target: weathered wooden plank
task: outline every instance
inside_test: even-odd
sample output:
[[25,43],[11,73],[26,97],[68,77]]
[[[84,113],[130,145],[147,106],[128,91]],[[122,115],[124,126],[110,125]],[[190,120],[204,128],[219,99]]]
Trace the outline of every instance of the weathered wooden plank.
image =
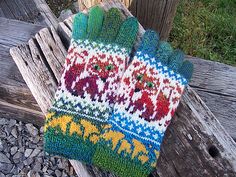
[[[37,120],[35,112],[40,113],[40,109],[34,98],[31,93],[23,79],[16,65],[12,59],[9,52],[9,48],[20,44],[23,42],[27,42],[37,31],[43,27],[39,25],[35,25],[15,20],[8,19],[0,17],[0,78],[0,101],[2,106],[0,108],[1,113],[5,115],[5,117],[13,115],[17,115],[19,116],[14,118],[25,121],[29,122],[30,118],[30,112],[33,112],[31,122],[34,122],[42,124],[42,114],[38,114]],[[22,111],[19,111],[21,107]],[[7,118],[12,118],[11,116]]]
[[39,18],[38,21],[41,25],[42,21],[48,26],[52,26],[56,29],[58,24],[58,20],[47,4],[45,0],[33,0],[36,5],[36,7],[40,12],[40,13],[43,18],[43,20]]
[[[60,45],[58,44],[62,45],[62,43],[56,42],[55,38],[51,35],[49,29],[45,28],[41,30],[35,35],[36,39],[41,48],[44,55],[47,60],[48,63],[52,69],[53,72],[58,82],[60,80],[62,67],[64,63],[64,60],[66,56],[66,51],[64,48],[58,46]],[[58,35],[54,32],[53,34],[57,36]]]
[[57,19],[50,9],[45,1],[46,0],[1,0],[0,2],[0,6],[5,17],[8,18],[15,19],[23,21],[42,25],[47,26],[52,26],[56,28],[58,23]]
[[[236,176],[236,146],[234,141],[227,133],[212,113],[206,106],[204,102],[200,98],[191,88],[187,88],[174,118],[166,134],[161,151],[161,155],[157,165],[157,169],[154,176],[211,176]],[[45,104],[49,106],[56,88],[53,89],[53,85],[49,90],[45,84],[39,84],[43,78],[36,74],[35,70],[39,72],[36,67],[36,65],[31,65],[31,62],[28,62],[32,60],[32,47],[24,46],[19,46],[19,47],[11,49],[11,53],[14,59],[19,65],[24,65],[25,61],[28,63],[27,67],[32,69],[25,69],[21,67],[22,73],[26,79],[26,81],[35,94],[37,89],[36,100],[45,100]],[[46,64],[48,59],[47,58],[38,60],[41,70],[48,70],[46,76],[48,73],[47,83],[55,84],[55,80],[53,80],[53,70]],[[93,167],[89,167],[90,173],[86,173],[86,176],[113,176],[113,175],[100,171]],[[125,14],[129,14],[127,9],[119,3],[104,3],[100,5],[106,8],[115,7],[120,8]],[[73,161],[73,165],[80,176],[84,176],[83,173],[84,167],[79,163],[79,167],[76,166],[77,162]],[[34,75],[34,80],[27,78],[28,77],[25,71]],[[139,37],[143,34],[144,30],[140,27]],[[28,47],[30,50],[24,51],[23,49]],[[42,106],[42,109],[46,110],[47,106]],[[37,47],[37,41],[34,40],[33,42]],[[50,92],[47,96],[45,93],[46,91]],[[35,80],[39,80],[37,82],[35,85]],[[23,55],[22,52],[26,52]],[[32,46],[31,42],[29,45]]]
[[232,137],[236,140],[236,133],[235,129],[236,125],[236,88],[236,67],[231,66],[217,62],[209,61],[193,57],[186,57],[194,63],[195,69],[192,80],[190,84],[194,89],[201,97],[223,126]]
[[[153,29],[159,32],[160,34],[161,39],[165,40],[167,39],[172,28],[172,26],[177,7],[179,0],[127,0],[120,0],[121,2],[125,4],[125,5],[135,17],[137,17],[139,21],[145,29]],[[79,6],[81,11],[95,5],[106,0],[78,0]]]
[[43,125],[44,121],[44,116],[41,111],[39,111],[32,109],[19,106],[18,106],[15,104],[11,104],[4,101],[0,100],[0,112],[1,118],[5,118],[10,119],[8,118],[13,118],[20,121],[24,120],[24,122],[29,123],[35,123],[33,124],[41,127]]

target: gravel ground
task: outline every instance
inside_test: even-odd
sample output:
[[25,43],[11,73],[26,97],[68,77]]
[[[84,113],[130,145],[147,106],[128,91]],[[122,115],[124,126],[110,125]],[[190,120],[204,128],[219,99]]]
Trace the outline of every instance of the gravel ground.
[[76,176],[75,172],[68,160],[55,156],[51,157],[44,153],[43,148],[43,127],[38,128],[31,124],[27,124],[17,121],[13,119],[7,120],[9,119],[0,118],[0,177],[53,177],[59,177]]

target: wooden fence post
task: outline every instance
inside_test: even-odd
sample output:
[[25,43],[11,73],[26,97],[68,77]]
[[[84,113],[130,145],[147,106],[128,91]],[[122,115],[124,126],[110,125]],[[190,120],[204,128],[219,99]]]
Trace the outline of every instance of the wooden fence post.
[[[125,4],[125,5],[135,17],[137,17],[139,21],[145,29],[151,29],[155,30],[160,33],[160,36],[162,40],[167,40],[167,39],[172,28],[172,26],[176,11],[179,0],[120,0],[121,2]],[[106,0],[78,0],[79,6],[79,7],[81,11],[99,3]]]

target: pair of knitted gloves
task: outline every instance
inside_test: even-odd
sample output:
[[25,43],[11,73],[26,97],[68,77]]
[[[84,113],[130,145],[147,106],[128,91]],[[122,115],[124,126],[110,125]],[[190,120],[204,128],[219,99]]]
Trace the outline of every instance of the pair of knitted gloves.
[[74,19],[73,26],[72,38],[59,86],[56,93],[54,102],[46,117],[44,141],[45,151],[51,154],[58,155],[71,159],[75,159],[90,164],[96,165],[106,170],[112,171],[121,177],[146,177],[155,168],[160,150],[160,146],[166,129],[170,122],[179,103],[180,98],[186,85],[191,77],[193,69],[193,65],[187,61],[183,61],[184,55],[182,52],[177,50],[173,51],[169,43],[160,41],[158,35],[153,31],[149,30],[143,35],[141,43],[135,55],[131,61],[130,53],[136,39],[138,30],[138,21],[134,18],[128,18],[123,21],[119,10],[115,8],[110,9],[107,13],[98,7],[94,7],[90,11],[88,16],[82,13],[77,14]]

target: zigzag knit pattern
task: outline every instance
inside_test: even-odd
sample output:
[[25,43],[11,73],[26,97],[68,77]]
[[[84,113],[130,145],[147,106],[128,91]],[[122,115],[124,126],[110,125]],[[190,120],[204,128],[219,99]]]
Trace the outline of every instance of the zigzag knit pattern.
[[166,42],[158,42],[158,35],[152,31],[147,31],[144,35],[140,46],[133,60],[126,70],[122,78],[112,116],[108,120],[108,125],[105,126],[99,141],[93,160],[95,164],[107,170],[114,171],[119,177],[142,177],[146,176],[155,168],[164,134],[173,116],[185,87],[191,77],[193,71],[193,67],[192,63],[183,60],[184,56],[182,52],[177,50],[173,51],[170,45]]
[[123,21],[119,10],[114,8],[104,13],[102,9],[98,7],[93,7],[87,16],[84,14],[80,13],[75,16],[73,26],[72,38],[59,86],[56,93],[54,102],[47,115],[45,124],[44,145],[45,151],[51,154],[63,156],[70,159],[74,159],[82,161],[91,165],[93,155],[95,152],[96,144],[99,139],[100,133],[102,129],[107,123],[108,118],[112,111],[116,97],[115,91],[119,88],[119,84],[129,58],[130,51],[136,38],[138,28],[138,24],[136,18],[129,18]]

